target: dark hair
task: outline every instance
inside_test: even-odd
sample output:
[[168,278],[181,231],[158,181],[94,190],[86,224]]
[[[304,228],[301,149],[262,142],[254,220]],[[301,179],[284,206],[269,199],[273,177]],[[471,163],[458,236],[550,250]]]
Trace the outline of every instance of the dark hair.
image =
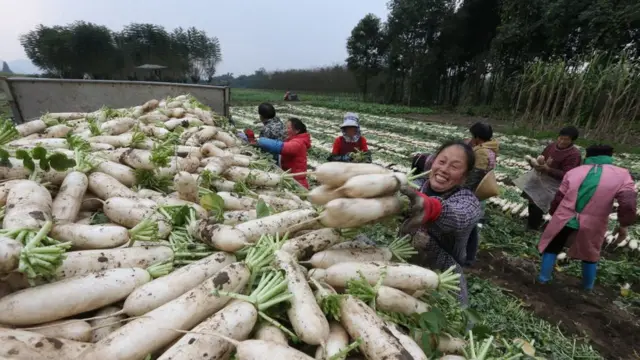
[[562,128],[559,133],[559,136],[565,136],[569,137],[573,141],[574,141],[578,138],[579,134],[579,132],[577,128],[573,126],[569,126]]
[[258,113],[262,118],[267,119],[271,119],[275,117],[276,115],[276,111],[273,105],[269,103],[261,103],[258,107]]
[[609,145],[603,144],[597,144],[589,146],[586,150],[586,158],[598,156],[613,156],[614,148]]
[[294,129],[298,131],[298,133],[306,133],[307,131],[306,126],[300,119],[293,117],[288,119]]
[[451,140],[446,142],[439,148],[435,154],[436,157],[443,151],[447,148],[453,146],[458,146],[462,147],[465,153],[467,162],[467,168],[465,173],[469,173],[474,169],[475,165],[475,155],[473,150],[471,146],[464,142],[460,140]]
[[411,170],[416,170],[412,173],[417,174],[419,174],[424,172],[425,170],[425,166],[427,158],[428,160],[429,155],[424,153],[420,153],[415,155],[414,155],[411,166]]
[[474,138],[478,138],[484,141],[490,141],[493,136],[493,131],[491,125],[482,122],[478,122],[474,124],[469,129],[471,134]]

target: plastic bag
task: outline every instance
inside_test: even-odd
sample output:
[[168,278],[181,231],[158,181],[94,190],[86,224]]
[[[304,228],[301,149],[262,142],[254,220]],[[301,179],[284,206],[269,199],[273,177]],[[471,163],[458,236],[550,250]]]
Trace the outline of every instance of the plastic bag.
[[529,171],[513,181],[514,185],[523,191],[543,212],[548,213],[550,206],[561,183],[561,181],[553,178],[545,174],[535,171]]

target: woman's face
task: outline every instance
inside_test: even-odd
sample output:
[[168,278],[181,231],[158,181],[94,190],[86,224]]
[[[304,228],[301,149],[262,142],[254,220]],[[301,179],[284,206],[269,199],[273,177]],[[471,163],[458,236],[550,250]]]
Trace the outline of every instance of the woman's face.
[[355,127],[345,127],[344,129],[346,136],[351,137],[355,136],[357,133],[357,128]]
[[289,137],[296,135],[297,135],[297,132],[295,128],[293,127],[291,122],[289,121],[288,120],[286,127],[287,133]]
[[437,192],[445,192],[465,182],[467,167],[467,158],[464,149],[460,146],[456,145],[452,145],[441,151],[435,159],[432,166],[429,181],[431,189]]
[[567,148],[572,145],[573,141],[572,140],[569,136],[558,136],[557,141],[557,147],[561,149],[563,149]]

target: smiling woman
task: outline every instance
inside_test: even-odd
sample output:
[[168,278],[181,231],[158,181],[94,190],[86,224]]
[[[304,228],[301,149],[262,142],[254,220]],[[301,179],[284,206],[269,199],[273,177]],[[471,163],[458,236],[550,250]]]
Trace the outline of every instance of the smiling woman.
[[[462,265],[466,260],[466,246],[471,232],[481,218],[481,209],[479,201],[472,191],[462,186],[470,172],[474,167],[475,159],[472,147],[462,142],[454,141],[443,144],[434,155],[417,155],[413,165],[420,171],[431,171],[430,176],[422,185],[419,191],[403,191],[411,200],[411,216],[403,223],[401,231],[412,236],[414,245],[419,253],[414,262],[431,269],[445,270],[453,266],[456,272],[462,275]],[[462,277],[460,283],[461,290],[459,297],[462,303],[467,304],[466,280]]]

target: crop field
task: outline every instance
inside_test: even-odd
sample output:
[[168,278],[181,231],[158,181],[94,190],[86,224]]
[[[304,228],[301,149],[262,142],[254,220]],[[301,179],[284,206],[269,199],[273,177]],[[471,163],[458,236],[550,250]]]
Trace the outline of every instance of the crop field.
[[[498,133],[494,135],[501,145],[496,172],[501,188],[500,196],[492,200],[487,209],[488,222],[481,230],[481,247],[478,263],[469,269],[471,301],[473,307],[479,312],[487,326],[510,336],[534,340],[539,353],[552,359],[617,358],[634,358],[635,350],[640,351],[635,342],[639,330],[640,298],[637,294],[640,277],[640,250],[638,246],[640,235],[635,227],[630,233],[630,240],[622,244],[606,246],[599,264],[596,290],[587,296],[579,288],[581,267],[579,261],[566,260],[558,263],[553,283],[545,286],[533,283],[537,274],[539,257],[536,246],[540,234],[525,231],[526,203],[511,181],[530,169],[524,159],[524,155],[538,155],[552,138],[544,140]],[[442,123],[410,120],[397,115],[378,115],[360,112],[362,133],[367,139],[375,163],[404,172],[409,170],[411,155],[417,152],[432,152],[447,139],[468,137],[467,128]],[[321,107],[304,104],[293,105],[285,104],[276,107],[279,118],[299,117],[305,123],[312,137],[312,148],[309,152],[309,169],[325,161],[330,152],[345,110],[342,106]],[[232,115],[237,127],[256,129],[256,107],[243,104],[232,108]],[[615,155],[617,165],[628,168],[633,174],[640,173],[640,156],[629,153],[619,153]],[[365,231],[374,236],[390,236],[389,230],[373,227]],[[613,210],[610,219],[610,229],[615,226],[616,214]],[[630,290],[622,296],[621,291],[624,287]]]

